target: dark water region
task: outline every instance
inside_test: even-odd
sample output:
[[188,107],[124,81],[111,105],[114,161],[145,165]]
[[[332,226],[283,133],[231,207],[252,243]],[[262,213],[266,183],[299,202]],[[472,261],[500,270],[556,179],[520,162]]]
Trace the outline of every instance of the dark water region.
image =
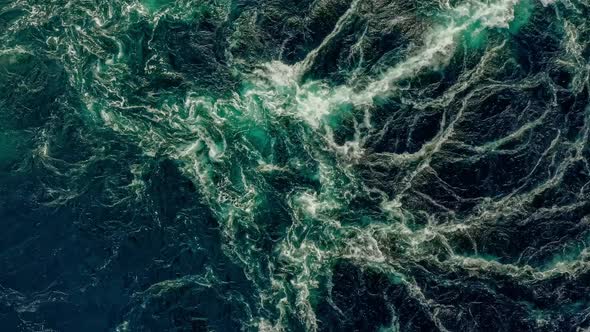
[[590,2],[584,0],[131,0],[0,0],[0,331],[588,331],[590,327]]

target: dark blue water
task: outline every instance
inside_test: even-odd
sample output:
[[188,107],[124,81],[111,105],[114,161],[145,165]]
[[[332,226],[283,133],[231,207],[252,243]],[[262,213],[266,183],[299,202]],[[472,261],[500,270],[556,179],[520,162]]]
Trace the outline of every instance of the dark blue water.
[[590,31],[590,4],[585,0],[386,1],[332,0],[301,1],[271,0],[150,0],[68,1],[0,0],[0,331],[585,331],[590,329]]

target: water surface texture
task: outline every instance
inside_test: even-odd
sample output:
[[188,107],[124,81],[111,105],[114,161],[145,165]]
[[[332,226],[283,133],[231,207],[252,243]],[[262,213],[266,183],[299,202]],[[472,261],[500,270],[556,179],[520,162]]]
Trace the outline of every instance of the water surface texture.
[[0,331],[286,331],[589,331],[590,319],[590,1],[581,0],[0,0]]

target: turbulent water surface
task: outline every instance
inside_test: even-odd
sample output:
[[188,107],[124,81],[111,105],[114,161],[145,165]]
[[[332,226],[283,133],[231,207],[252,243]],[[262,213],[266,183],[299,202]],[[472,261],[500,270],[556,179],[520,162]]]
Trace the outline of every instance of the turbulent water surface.
[[583,0],[0,0],[0,331],[589,331],[590,321],[590,1]]

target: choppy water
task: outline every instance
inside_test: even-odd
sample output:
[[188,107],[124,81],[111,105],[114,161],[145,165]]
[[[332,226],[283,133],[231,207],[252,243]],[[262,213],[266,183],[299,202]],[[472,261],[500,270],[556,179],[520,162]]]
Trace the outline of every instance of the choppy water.
[[590,43],[590,2],[586,0],[174,0],[0,0],[0,331],[585,331],[590,328]]

